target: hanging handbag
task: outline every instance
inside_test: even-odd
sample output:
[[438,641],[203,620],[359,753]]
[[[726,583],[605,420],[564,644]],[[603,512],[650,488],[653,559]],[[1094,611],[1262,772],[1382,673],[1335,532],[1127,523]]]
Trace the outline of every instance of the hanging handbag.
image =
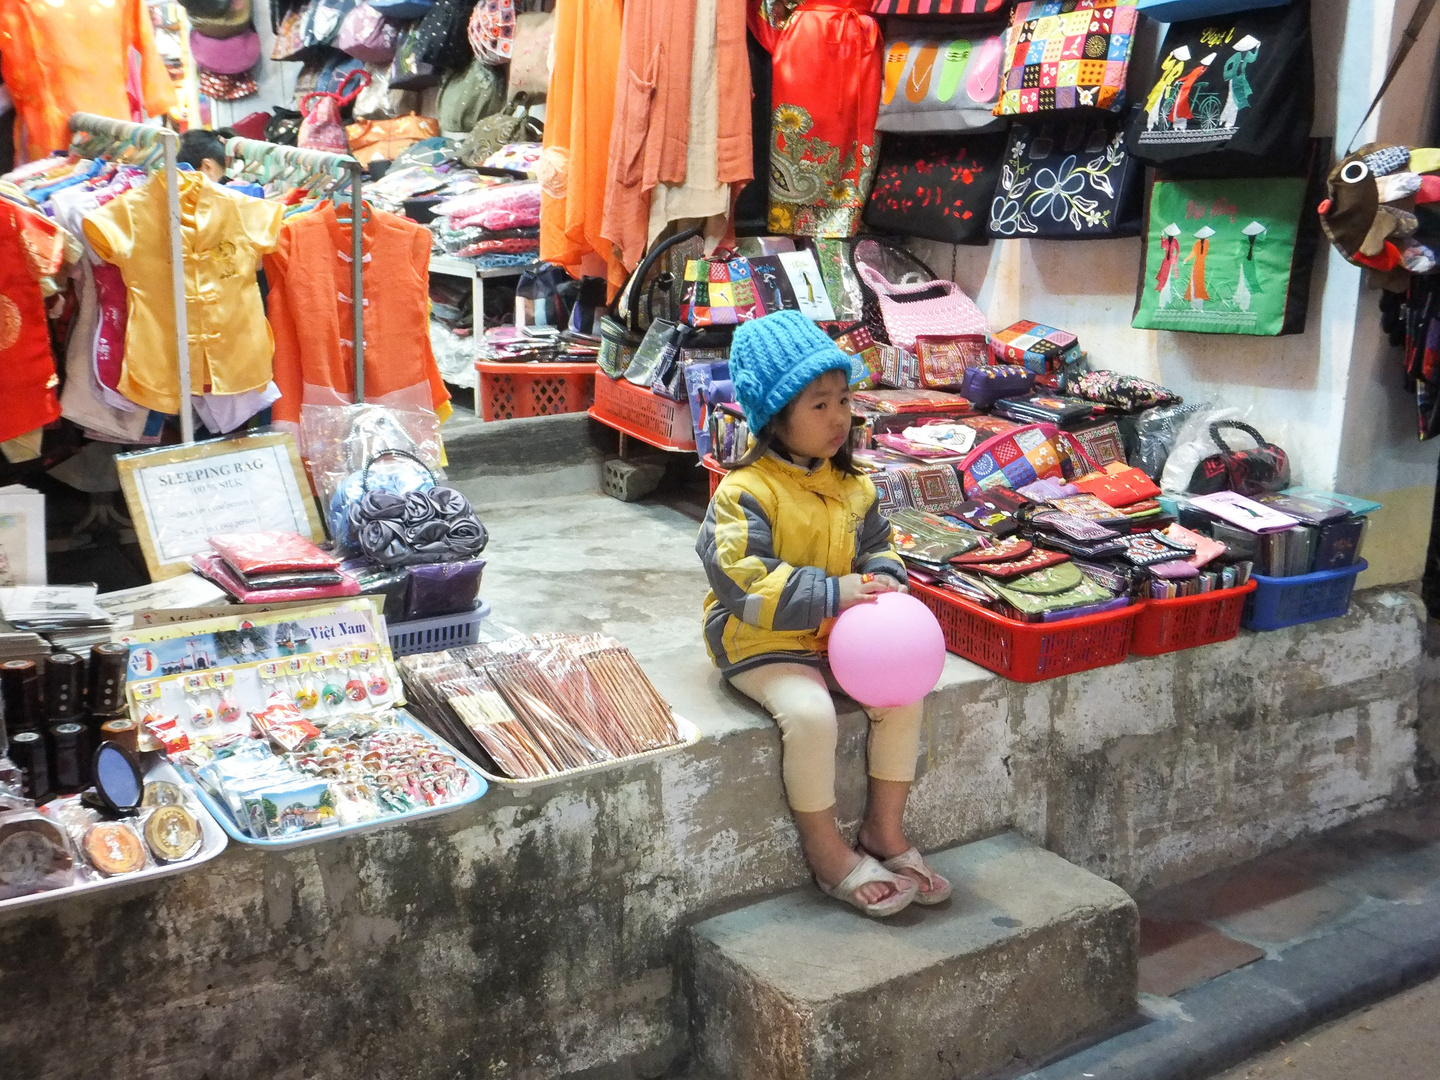
[[296,146],[299,130],[303,117],[300,111],[277,106],[273,110],[273,115],[266,125],[263,134],[263,140],[281,145]]
[[477,58],[489,64],[508,64],[512,56],[516,24],[514,0],[478,0],[472,13],[467,28],[468,40]]
[[893,285],[871,266],[861,264],[859,271],[863,280],[876,294],[889,343],[912,352],[918,335],[951,335],[988,334],[988,328],[984,315],[956,282],[941,279],[909,285]]
[[1311,277],[1319,235],[1318,211],[1323,163],[1329,159],[1329,140],[1313,141],[1309,174],[1258,179],[1186,180],[1159,176],[1151,189],[1144,264],[1131,326],[1146,329],[1268,336],[1295,334],[1304,331]]
[[702,235],[699,227],[682,231],[654,245],[620,290],[612,314],[598,319],[601,342],[596,359],[601,370],[612,378],[622,378],[632,364],[648,328],[654,320],[657,294],[667,292],[672,286],[673,273],[663,268],[663,262],[669,252]]
[[544,132],[539,123],[530,118],[530,104],[528,95],[520,93],[513,97],[506,111],[486,117],[475,124],[461,144],[457,153],[460,161],[467,166],[475,167],[509,143],[537,141]]
[[440,132],[439,123],[433,118],[411,114],[392,119],[374,121],[360,120],[346,127],[345,132],[352,156],[366,166],[378,159],[394,161],[400,153],[424,139],[437,137]]
[[255,31],[247,29],[245,33],[222,39],[215,39],[192,30],[190,37],[190,47],[196,65],[201,71],[224,75],[244,75],[258,64],[261,57],[260,40]]
[[1285,175],[1305,167],[1313,118],[1314,77],[1308,0],[1295,0],[1286,6],[1171,24],[1161,47],[1159,75],[1129,123],[1127,146],[1133,156],[1172,175],[1217,177]]
[[405,21],[419,19],[428,13],[432,6],[434,0],[369,0],[372,6],[386,18],[398,21]]
[[988,233],[991,238],[1088,239],[1136,236],[1142,231],[1144,166],[1125,150],[1124,125],[1116,118],[1070,115],[1043,122],[1017,123],[1012,128],[989,215]]
[[911,284],[935,281],[936,275],[922,260],[890,241],[872,236],[857,236],[845,242],[843,269],[848,271],[843,277],[842,285],[845,295],[837,299],[836,308],[856,311],[875,341],[880,344],[891,344],[882,314],[878,292],[868,284],[860,273],[860,267],[868,266],[890,283]]
[[993,114],[999,98],[1002,37],[997,34],[960,35],[914,30],[895,32],[893,28],[885,43],[884,79],[876,129],[887,133],[962,132],[993,130],[1005,124]]
[[368,64],[388,64],[393,58],[397,48],[399,35],[398,28],[370,4],[362,2],[349,12],[341,23],[336,40],[336,48]]
[[470,133],[480,121],[501,111],[505,105],[505,76],[503,72],[477,59],[472,61],[464,71],[452,74],[442,86],[436,108],[441,131],[454,133]]
[[1160,22],[1169,23],[1221,16],[1241,11],[1283,6],[1292,0],[1138,0],[1138,12]]
[[356,0],[315,0],[308,8],[309,13],[304,32],[307,44],[312,47],[321,46],[332,46],[337,39],[341,25],[355,5]]
[[554,28],[554,12],[521,12],[515,16],[514,38],[509,70],[509,94],[524,93],[541,98],[547,94],[549,81],[548,60]]
[[[1190,494],[1201,495],[1231,490],[1247,497],[1288,488],[1292,482],[1288,454],[1281,447],[1266,440],[1253,426],[1237,421],[1217,421],[1209,425],[1210,435],[1221,452],[1203,459],[1195,469],[1187,489]],[[1221,428],[1233,428],[1250,436],[1256,443],[1255,448],[1234,450],[1221,438]]]
[[1135,0],[1024,0],[1017,4],[1004,40],[1002,93],[994,114],[998,116],[1017,116],[1087,108],[1119,113],[1123,107],[1127,72],[1138,21]]
[[669,369],[678,356],[681,347],[687,337],[693,332],[693,328],[663,319],[655,319],[648,327],[623,376],[630,383],[650,389],[657,379],[669,373]]
[[443,75],[433,64],[422,60],[418,24],[413,24],[400,35],[396,53],[389,70],[389,84],[392,90],[425,90],[440,83]]
[[684,269],[684,287],[681,306],[681,319],[691,327],[729,326],[762,317],[767,313],[765,305],[757,293],[749,261],[743,256],[728,254],[715,257],[687,260]]
[[420,104],[419,95],[412,91],[393,89],[389,82],[390,65],[367,64],[364,69],[370,74],[370,81],[357,97],[352,109],[353,116],[358,119],[389,119],[418,111]]
[[[317,91],[344,96],[348,91],[353,74],[365,72],[365,65],[359,60],[332,49],[328,50],[329,58],[321,68],[313,85],[308,87],[306,92]],[[341,104],[352,104],[355,95],[351,94],[350,100]],[[299,92],[299,82],[297,79],[297,98],[304,97]]]
[[[339,92],[313,91],[302,99],[300,108],[305,117],[299,128],[297,143],[298,148],[341,154],[349,153],[345,129],[341,120],[341,109],[353,101],[368,78],[368,73],[362,70],[352,73],[342,85]],[[349,82],[360,79],[353,91],[348,90]]]
[[419,60],[441,70],[462,70],[474,59],[467,42],[465,29],[475,0],[435,0],[430,9],[414,26]]
[[878,230],[952,244],[986,243],[985,229],[1000,173],[999,167],[1007,136],[998,133],[985,135],[947,136],[887,136],[882,140],[876,179],[862,216],[865,224]]

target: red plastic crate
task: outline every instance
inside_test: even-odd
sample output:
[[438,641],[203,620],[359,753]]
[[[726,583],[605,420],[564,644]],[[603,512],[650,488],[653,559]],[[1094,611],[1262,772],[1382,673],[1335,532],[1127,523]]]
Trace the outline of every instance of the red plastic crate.
[[1233,639],[1238,635],[1247,598],[1259,585],[1252,578],[1244,586],[1188,597],[1147,601],[1136,621],[1130,652],[1135,655],[1154,656]]
[[487,421],[588,411],[594,399],[597,365],[593,363],[504,363],[477,361],[475,365],[478,377],[477,412],[481,419]]
[[650,445],[665,450],[694,452],[696,448],[695,436],[688,402],[674,402],[624,380],[615,380],[601,373],[595,379],[594,405],[588,411],[593,419]]
[[701,459],[701,463],[709,474],[709,491],[712,498],[715,494],[721,481],[729,470],[724,467],[713,456],[706,454]]
[[1129,652],[1137,617],[1143,609],[1143,603],[1114,611],[1046,623],[1020,623],[973,604],[945,590],[912,581],[911,591],[937,615],[950,651],[1016,682],[1036,682],[1123,662]]

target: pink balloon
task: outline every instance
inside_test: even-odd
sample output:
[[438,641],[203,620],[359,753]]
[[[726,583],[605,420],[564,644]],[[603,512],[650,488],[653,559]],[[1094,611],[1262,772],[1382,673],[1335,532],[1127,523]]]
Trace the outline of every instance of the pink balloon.
[[932,612],[921,601],[905,593],[883,593],[874,602],[857,605],[840,614],[829,635],[829,662],[837,682],[846,693],[865,706],[885,708],[907,705],[922,700],[938,683],[944,664],[946,648],[942,629]]

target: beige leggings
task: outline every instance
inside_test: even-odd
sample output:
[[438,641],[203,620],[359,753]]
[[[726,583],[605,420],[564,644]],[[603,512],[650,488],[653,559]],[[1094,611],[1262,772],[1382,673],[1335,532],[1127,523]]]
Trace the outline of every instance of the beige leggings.
[[[837,716],[829,685],[820,670],[804,664],[779,662],[764,664],[729,677],[733,687],[762,705],[773,716],[782,732],[782,772],[787,798],[792,810],[803,813],[825,811],[835,804]],[[911,705],[889,709],[866,708],[871,720],[868,753],[868,774],[878,779],[905,782],[914,781],[919,747],[923,701]]]

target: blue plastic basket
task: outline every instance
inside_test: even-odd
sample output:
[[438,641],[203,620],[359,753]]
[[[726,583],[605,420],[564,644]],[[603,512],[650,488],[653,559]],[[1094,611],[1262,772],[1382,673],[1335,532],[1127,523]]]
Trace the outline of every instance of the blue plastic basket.
[[481,599],[472,611],[405,622],[390,623],[388,628],[392,652],[395,657],[462,647],[477,642],[480,623],[492,611],[488,602]]
[[1348,612],[1357,576],[1369,565],[1361,558],[1352,567],[1282,578],[1252,574],[1259,586],[1246,603],[1241,626],[1251,630],[1267,631],[1319,620],[1344,616]]

